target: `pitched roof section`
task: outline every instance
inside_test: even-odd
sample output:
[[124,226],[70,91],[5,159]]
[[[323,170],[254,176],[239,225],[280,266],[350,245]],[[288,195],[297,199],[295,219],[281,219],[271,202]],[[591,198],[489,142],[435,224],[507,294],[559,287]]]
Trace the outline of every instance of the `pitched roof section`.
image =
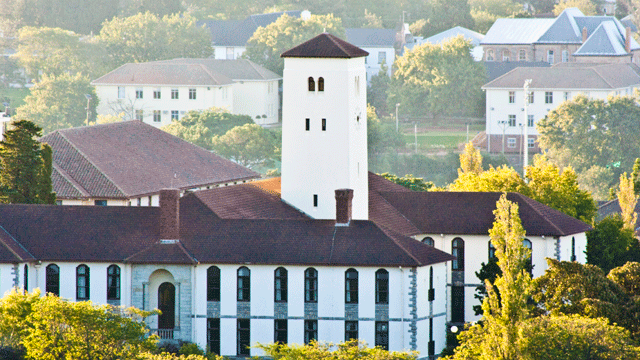
[[195,264],[199,262],[183,247],[180,241],[161,241],[157,242],[137,253],[125,259],[125,262],[136,263],[148,263],[171,264]]
[[521,89],[525,79],[533,79],[529,88],[545,90],[551,89],[604,90],[613,90],[632,86],[640,84],[639,68],[634,64],[626,63],[610,64],[571,63],[573,64],[558,64],[549,68],[539,67],[517,68],[498,78],[484,85],[482,89]]
[[537,62],[513,61],[506,62],[484,61],[483,64],[485,66],[487,78],[487,82],[490,82],[503,75],[509,72],[518,67],[549,67],[552,65],[547,62],[543,61]]
[[498,19],[491,27],[481,42],[481,45],[504,44],[531,44],[540,38],[551,26],[556,19],[505,19]]
[[53,148],[54,175],[52,176],[54,188],[59,198],[80,198],[84,197],[101,198],[127,198],[155,193],[164,188],[173,188],[186,189],[207,185],[247,180],[258,178],[259,174],[220,157],[215,154],[139,121],[127,121],[110,124],[59,130],[45,136],[39,140],[47,143]]
[[299,45],[282,53],[280,57],[315,58],[350,58],[365,57],[370,54],[368,52],[333,35],[327,33],[323,33]]
[[390,29],[381,29],[359,28],[349,28],[345,29],[347,41],[355,46],[364,47],[394,47],[396,40],[396,30]]
[[624,47],[625,41],[612,20],[600,24],[595,31],[573,55],[576,56],[628,56],[629,54]]
[[229,85],[233,83],[231,79],[219,73],[213,72],[205,66],[201,64],[171,63],[169,62],[148,62],[144,63],[131,63],[123,65],[101,77],[91,82],[92,85],[167,85],[186,86],[190,85],[195,86],[214,86]]
[[155,62],[153,63],[176,64],[201,65],[205,67],[212,73],[221,74],[235,81],[249,81],[272,80],[278,80],[283,77],[247,59],[224,60],[211,58],[197,59],[180,58],[176,59]]
[[[491,192],[384,192],[380,195],[422,231],[422,233],[435,234],[468,234],[487,235],[495,219],[493,214],[498,200],[502,193]],[[528,236],[563,236],[589,231],[591,226],[518,193],[508,193],[507,198],[519,205],[521,222]]]
[[455,27],[444,31],[422,40],[420,43],[426,43],[439,44],[451,38],[461,35],[463,36],[465,40],[469,40],[475,46],[479,46],[481,41],[484,39],[485,35],[460,26]]
[[576,22],[575,17],[584,17],[583,13],[578,8],[567,8],[558,16],[550,27],[546,30],[547,31],[534,42],[539,43],[582,43],[581,32]]

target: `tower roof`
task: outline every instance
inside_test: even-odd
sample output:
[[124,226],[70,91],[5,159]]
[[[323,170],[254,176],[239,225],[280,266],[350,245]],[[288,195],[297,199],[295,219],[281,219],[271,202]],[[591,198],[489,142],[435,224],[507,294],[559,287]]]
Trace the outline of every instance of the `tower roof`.
[[323,33],[299,45],[282,53],[280,57],[317,58],[349,58],[364,57],[370,54],[368,52],[337,37],[327,33]]

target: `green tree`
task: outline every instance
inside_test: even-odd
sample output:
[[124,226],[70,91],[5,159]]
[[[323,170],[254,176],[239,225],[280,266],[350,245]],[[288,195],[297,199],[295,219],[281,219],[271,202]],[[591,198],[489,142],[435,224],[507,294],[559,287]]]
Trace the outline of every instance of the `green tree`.
[[422,178],[415,177],[409,173],[403,177],[399,177],[395,175],[387,173],[383,173],[379,175],[390,181],[403,186],[409,189],[416,191],[429,191],[436,186],[430,181],[426,181]]
[[312,15],[307,21],[301,18],[288,16],[284,14],[274,22],[264,27],[258,28],[249,40],[247,44],[247,50],[243,56],[278,74],[283,74],[284,62],[280,56],[283,52],[300,44],[324,32],[328,32],[341,38],[345,38],[345,31],[339,18],[335,17],[331,14],[325,15]]
[[78,58],[79,48],[83,45],[80,41],[80,36],[70,31],[57,28],[38,28],[29,26],[19,29],[17,53],[13,55],[32,77],[37,80],[40,73],[59,75],[64,72],[70,72],[75,73],[80,71],[85,64],[78,62]]
[[87,103],[86,94],[91,95],[93,99],[90,104],[90,115],[89,122],[95,121],[95,110],[98,100],[94,87],[90,85],[90,79],[80,74],[73,75],[62,74],[58,76],[52,75],[43,75],[42,79],[30,90],[30,94],[25,99],[25,104],[18,108],[16,114],[16,118],[30,119],[40,126],[47,133],[59,129],[82,126],[87,123]]
[[470,142],[465,145],[464,151],[460,155],[460,168],[458,169],[459,175],[470,173],[479,174],[483,171],[482,166],[482,157],[479,150],[474,148],[473,144],[474,143]]
[[394,124],[380,119],[376,114],[376,110],[373,106],[369,105],[367,107],[367,129],[368,151],[370,157],[390,149],[403,148],[406,143],[404,137],[398,132],[396,132]]
[[97,38],[104,46],[108,55],[110,65],[114,68],[126,63],[143,62],[169,59],[179,57],[191,57],[196,58],[207,57],[211,55],[210,33],[202,27],[196,27],[194,18],[189,16],[175,15],[165,16],[161,18],[149,11],[128,17],[117,17],[105,22]]
[[257,166],[273,166],[275,160],[279,160],[280,148],[280,143],[274,133],[267,130],[256,124],[246,124],[244,125],[235,127],[223,135],[217,135],[212,138],[212,148],[219,155],[235,162],[249,168],[254,168]]
[[[485,81],[485,70],[481,64],[473,60],[471,53],[471,43],[459,36],[450,40],[437,45],[426,43],[416,47],[397,58],[394,64],[395,69],[388,92],[388,103],[390,108],[394,107],[396,103],[400,103],[404,114],[421,117],[428,113],[435,123],[442,115],[469,115],[478,113],[482,105],[482,92],[480,88]],[[449,99],[457,99],[454,103]]]
[[584,15],[589,16],[593,16],[597,14],[596,4],[590,0],[562,0],[556,4],[553,9],[553,14],[557,16],[561,14],[565,9],[570,8],[578,8]]
[[632,176],[627,177],[627,173],[624,173],[620,176],[619,187],[617,194],[618,201],[621,209],[621,215],[623,222],[623,228],[633,231],[635,231],[638,215],[635,211],[636,203],[637,205],[638,198],[634,190],[634,182]]
[[367,88],[367,99],[370,105],[371,105],[380,113],[385,115],[390,113],[389,108],[387,105],[387,92],[391,79],[388,73],[388,67],[383,60],[379,73],[370,78],[370,84]]
[[452,28],[456,26],[461,26],[467,28],[474,28],[474,21],[470,13],[470,7],[467,0],[455,0],[451,1],[443,0],[428,0],[426,3],[426,9],[429,14],[425,17],[428,26],[426,27],[425,36],[430,36]]
[[640,195],[640,158],[636,158],[633,165],[631,177],[633,181],[634,191],[636,195]]
[[11,122],[11,129],[5,133],[5,138],[0,143],[0,201],[8,203],[45,204],[55,204],[55,195],[52,191],[51,179],[52,165],[52,150],[48,145],[39,143],[36,138],[41,136],[41,129],[31,121],[22,120]]
[[618,215],[613,215],[607,217],[596,223],[593,229],[587,233],[587,247],[586,251],[587,263],[598,266],[606,272],[614,268],[622,265],[628,261],[640,261],[640,245],[634,235],[633,229],[625,229],[622,217]]
[[[590,99],[580,94],[572,100],[564,102],[536,124],[539,135],[538,140],[542,148],[549,149],[548,154],[551,160],[562,167],[571,166],[579,175],[595,166],[611,169],[615,179],[626,169],[631,169],[636,158],[640,157],[640,138],[634,135],[640,132],[640,108],[638,101],[638,96],[620,96],[610,97],[606,100]],[[600,184],[604,188],[609,188],[612,184]]]
[[340,360],[345,359],[380,360],[415,360],[418,354],[414,352],[392,352],[384,350],[379,347],[369,348],[363,343],[356,340],[352,340],[338,344],[336,350],[333,343],[319,343],[313,340],[309,345],[281,344],[258,344],[257,347],[265,352],[266,355],[275,360],[313,359],[320,360]]
[[14,287],[12,290],[4,294],[4,297],[0,298],[0,346],[4,346],[16,349],[23,348],[22,341],[28,334],[29,330],[32,326],[28,319],[28,315],[31,314],[34,304],[40,301],[40,292],[37,290],[30,294],[19,290]]
[[190,111],[181,119],[163,127],[162,130],[206,149],[213,150],[212,140],[214,136],[220,136],[225,134],[230,130],[238,126],[254,123],[250,116],[232,114],[224,109],[218,108],[210,108],[210,109],[199,111]]

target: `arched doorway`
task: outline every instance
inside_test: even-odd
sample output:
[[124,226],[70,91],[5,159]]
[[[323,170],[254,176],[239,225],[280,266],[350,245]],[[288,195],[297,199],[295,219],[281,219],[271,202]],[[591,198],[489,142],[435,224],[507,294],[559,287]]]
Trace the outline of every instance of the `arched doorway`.
[[172,283],[164,282],[159,286],[158,291],[158,308],[161,312],[161,315],[159,315],[158,324],[158,329],[174,329],[175,325],[175,287]]

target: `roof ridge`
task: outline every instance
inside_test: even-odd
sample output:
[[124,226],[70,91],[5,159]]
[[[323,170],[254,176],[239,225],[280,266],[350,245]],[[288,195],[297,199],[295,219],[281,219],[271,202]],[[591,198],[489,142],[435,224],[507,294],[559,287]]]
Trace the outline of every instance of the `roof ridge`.
[[[36,258],[19,242],[1,225],[0,226],[0,230],[6,234],[9,238],[11,240],[21,248],[24,252],[30,256],[31,256],[31,260],[35,260]],[[0,243],[1,243],[15,256],[20,260],[24,261],[25,259],[16,252],[10,245],[6,243],[3,236],[0,236]]]
[[178,240],[176,243],[177,244],[179,249],[181,249],[184,254],[194,262],[194,263],[199,264],[199,261],[187,250],[179,239]]
[[[406,254],[412,259],[416,262],[417,265],[423,265],[423,263],[416,258],[408,249],[395,238],[395,236],[404,236],[402,235],[397,233],[378,224],[374,222],[372,223],[379,228],[382,232]],[[414,239],[413,239],[415,241],[419,241]]]
[[[535,212],[548,223],[554,228],[558,231],[559,234],[564,234],[564,230],[563,232],[554,222],[549,219],[545,215],[529,202],[530,199],[530,201],[534,201],[544,206],[546,206],[552,209],[554,208],[552,208],[535,200],[517,192],[511,192],[514,194],[523,198],[524,202]],[[520,212],[518,212],[518,216],[520,216]],[[572,216],[564,214],[567,216]]]
[[106,178],[123,196],[125,196],[129,195],[124,192],[107,174],[105,174],[103,170],[99,167],[92,161],[71,141],[61,132],[58,132],[61,136],[71,147],[77,151],[79,155],[83,158],[96,169],[98,170],[100,174]]
[[612,88],[615,88],[612,83],[609,82],[601,73],[598,68],[600,67],[598,66],[594,66],[589,68],[596,73],[604,82]]
[[[379,196],[381,197],[384,202],[394,209],[403,218],[416,229],[420,231],[422,231],[422,229],[411,221],[410,219],[406,217],[404,213],[396,208],[394,205],[387,201],[387,200],[383,195],[382,197],[381,191],[373,191]],[[387,191],[385,192],[402,193],[407,193],[409,192],[401,191]],[[411,190],[409,191],[411,192],[415,192],[417,191]]]
[[90,196],[90,193],[72,177],[63,169],[55,162],[52,162],[52,167],[66,180],[84,196]]
[[333,43],[337,46],[343,51],[346,53],[350,52],[346,49],[340,44],[335,40],[335,36],[327,32],[324,33],[328,35],[328,37],[331,41]]
[[[216,73],[210,70],[205,64],[201,63],[197,64],[193,64],[199,66],[210,76],[212,80],[217,82],[218,81],[214,75],[214,74],[221,75],[223,74]],[[232,84],[235,82],[231,79],[229,80],[232,80]],[[223,85],[218,85],[221,86]]]

